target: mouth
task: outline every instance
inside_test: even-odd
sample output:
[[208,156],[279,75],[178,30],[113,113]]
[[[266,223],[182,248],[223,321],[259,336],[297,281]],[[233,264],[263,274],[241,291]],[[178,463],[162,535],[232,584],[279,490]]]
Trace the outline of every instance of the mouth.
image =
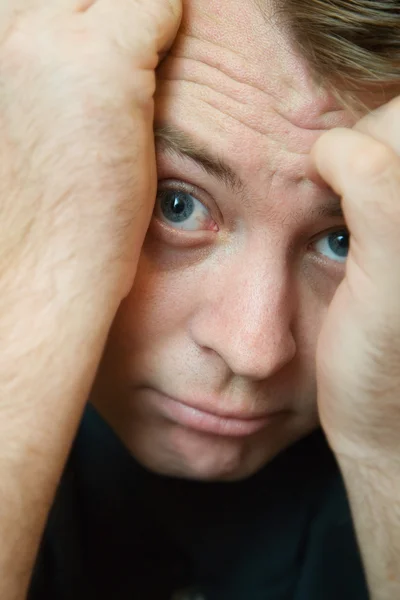
[[205,433],[228,437],[243,437],[252,435],[260,431],[287,413],[289,411],[279,411],[267,413],[255,417],[250,415],[219,414],[193,406],[181,400],[178,400],[154,390],[151,390],[151,403],[157,408],[157,412],[161,413],[166,419],[184,427]]

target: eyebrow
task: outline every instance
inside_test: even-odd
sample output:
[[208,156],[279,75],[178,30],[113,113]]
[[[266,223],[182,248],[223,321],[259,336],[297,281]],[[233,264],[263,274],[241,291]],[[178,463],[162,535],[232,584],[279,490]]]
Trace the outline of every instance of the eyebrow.
[[208,174],[217,179],[229,187],[232,191],[239,192],[244,189],[243,183],[239,176],[220,158],[214,155],[206,148],[194,140],[185,132],[172,126],[155,126],[154,133],[156,146],[160,147],[168,153],[174,154],[192,161],[198,165]]
[[[167,126],[155,126],[154,130],[154,134],[156,146],[167,152],[192,161],[201,167],[205,172],[221,181],[230,188],[233,192],[242,192],[245,186],[239,176],[220,158],[212,155],[212,153],[203,146],[199,144],[189,135],[183,131],[173,126],[169,125]],[[322,193],[326,196],[326,200],[322,204],[311,209],[307,214],[308,218],[344,218],[340,198],[329,188]]]
[[312,208],[308,214],[309,217],[317,219],[318,218],[339,218],[344,219],[344,215],[341,201],[340,197],[331,190],[329,188],[328,192],[325,192],[326,200],[318,206]]

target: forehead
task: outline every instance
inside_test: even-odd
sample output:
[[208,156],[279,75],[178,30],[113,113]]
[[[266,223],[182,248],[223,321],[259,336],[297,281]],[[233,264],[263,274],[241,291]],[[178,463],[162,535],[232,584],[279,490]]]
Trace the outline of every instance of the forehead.
[[261,0],[186,0],[182,25],[175,44],[159,71],[156,110],[156,122],[161,125],[172,124],[229,158],[233,168],[246,172],[249,177],[263,172],[266,177],[279,173],[292,179],[302,178],[306,156],[321,131],[332,126],[352,125],[351,117],[342,110],[331,96],[315,82],[305,62],[298,54],[273,2]]

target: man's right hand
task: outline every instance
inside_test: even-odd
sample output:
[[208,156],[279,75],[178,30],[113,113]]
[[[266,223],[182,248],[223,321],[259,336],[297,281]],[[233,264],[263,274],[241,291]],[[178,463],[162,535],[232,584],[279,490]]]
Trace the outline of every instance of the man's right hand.
[[5,0],[0,3],[0,86],[1,215],[0,228],[0,278],[11,269],[35,269],[38,277],[46,279],[49,274],[60,293],[79,292],[82,286],[106,293],[112,288],[117,302],[132,284],[136,261],[151,213],[155,192],[155,172],[152,127],[155,71],[160,55],[171,42],[179,24],[180,0]]
[[89,392],[115,312],[133,282],[138,258],[154,201],[156,180],[153,135],[153,95],[155,87],[155,70],[160,56],[171,43],[179,25],[181,0],[0,0],[0,499],[0,600],[21,600],[25,598],[45,521]]

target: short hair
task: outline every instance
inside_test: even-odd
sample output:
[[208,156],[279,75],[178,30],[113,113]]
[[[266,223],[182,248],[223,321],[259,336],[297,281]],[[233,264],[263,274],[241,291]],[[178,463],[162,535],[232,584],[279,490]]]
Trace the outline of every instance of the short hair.
[[[310,66],[316,78],[321,79],[347,106],[359,103],[361,93],[367,91],[377,95],[377,104],[386,99],[378,97],[388,93],[392,96],[400,92],[400,0],[274,0],[274,14],[290,34],[297,49]],[[259,5],[269,0],[256,0]]]

